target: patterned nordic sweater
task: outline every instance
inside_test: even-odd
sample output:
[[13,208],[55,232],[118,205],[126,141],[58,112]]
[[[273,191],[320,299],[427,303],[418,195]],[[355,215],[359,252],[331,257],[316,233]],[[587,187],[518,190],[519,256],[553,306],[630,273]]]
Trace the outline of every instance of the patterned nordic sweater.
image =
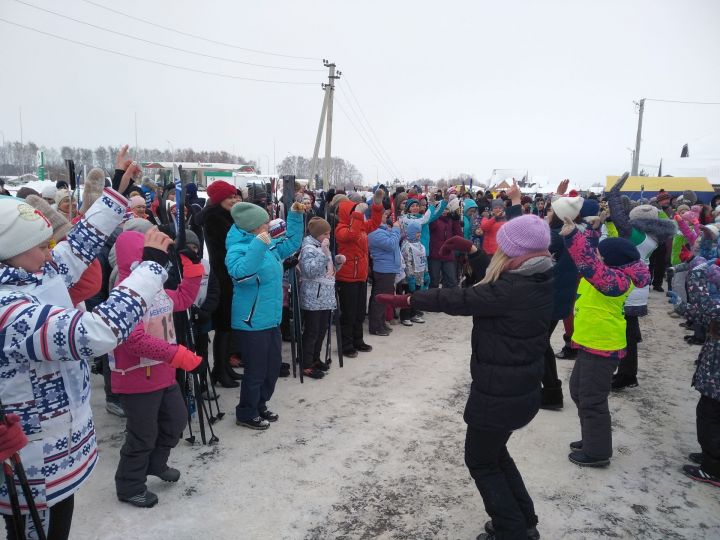
[[[90,380],[88,360],[109,352],[127,337],[140,320],[149,302],[161,288],[167,276],[162,266],[152,262],[144,262],[90,313],[73,309],[67,289],[76,282],[124,216],[127,201],[115,192],[107,188],[86,215],[52,251],[53,263],[47,264],[41,274],[30,274],[21,269],[0,265],[0,396],[6,411],[18,414],[30,443],[20,452],[38,509],[42,511],[73,494],[92,472],[97,459],[97,447],[90,403]],[[5,484],[0,489],[0,513],[11,514],[7,488]],[[19,487],[20,502],[24,513],[28,511]]]

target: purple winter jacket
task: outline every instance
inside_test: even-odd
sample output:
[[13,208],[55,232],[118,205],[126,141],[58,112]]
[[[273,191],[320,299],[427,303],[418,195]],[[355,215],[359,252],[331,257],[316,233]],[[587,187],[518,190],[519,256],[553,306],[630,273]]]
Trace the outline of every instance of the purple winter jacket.
[[453,219],[448,215],[443,215],[430,224],[430,249],[429,258],[442,261],[452,261],[456,258],[453,251],[444,256],[440,255],[440,249],[446,240],[454,236],[463,236],[462,220]]

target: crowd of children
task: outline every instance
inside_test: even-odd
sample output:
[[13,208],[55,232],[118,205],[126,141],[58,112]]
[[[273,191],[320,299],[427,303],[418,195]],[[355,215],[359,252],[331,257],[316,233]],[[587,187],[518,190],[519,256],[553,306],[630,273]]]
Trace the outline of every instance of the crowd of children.
[[[19,450],[51,538],[68,538],[73,512],[73,496],[95,467],[97,448],[89,396],[90,370],[104,373],[108,412],[126,418],[127,427],[115,478],[118,499],[141,508],[155,505],[159,498],[146,488],[147,475],[177,483],[181,473],[167,464],[188,420],[183,384],[185,374],[207,365],[213,383],[239,390],[236,425],[264,431],[280,418],[268,406],[283,371],[281,327],[288,308],[288,285],[295,287],[303,324],[297,332],[303,376],[320,381],[331,368],[322,351],[334,322],[341,329],[338,347],[346,359],[373,350],[364,340],[364,322],[372,336],[388,337],[396,325],[424,324],[427,311],[472,316],[471,370],[472,386],[464,414],[468,427],[464,457],[490,516],[483,538],[539,538],[533,502],[505,445],[513,431],[527,425],[540,409],[558,410],[564,406],[556,359],[575,359],[568,391],[578,410],[580,439],[570,443],[569,460],[579,466],[606,467],[613,453],[609,401],[611,391],[632,391],[642,370],[637,348],[650,291],[667,292],[672,314],[693,332],[687,343],[701,345],[693,385],[701,395],[697,408],[697,433],[701,451],[690,455],[684,474],[720,488],[720,278],[716,197],[710,205],[699,204],[694,193],[665,193],[635,203],[622,194],[624,176],[601,198],[569,192],[566,180],[549,197],[526,198],[516,184],[500,194],[451,189],[428,194],[417,188],[390,193],[381,185],[371,194],[299,191],[281,221],[265,203],[221,180],[207,187],[207,200],[198,196],[196,185],[187,185],[184,209],[146,178],[122,147],[111,183],[100,169],[89,171],[81,204],[65,186],[20,198],[0,196],[0,330],[2,334],[0,397],[8,419],[0,428],[0,450],[5,457]],[[0,507],[12,538],[15,530],[7,486],[0,487]],[[562,320],[566,347],[556,354],[549,340]],[[184,211],[188,229],[180,235],[172,216]]]

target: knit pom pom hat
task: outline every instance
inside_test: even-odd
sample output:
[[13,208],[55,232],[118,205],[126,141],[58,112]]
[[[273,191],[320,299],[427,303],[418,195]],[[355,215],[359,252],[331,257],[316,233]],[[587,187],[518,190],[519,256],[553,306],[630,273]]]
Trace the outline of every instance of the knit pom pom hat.
[[640,255],[634,244],[626,239],[618,237],[612,237],[601,241],[598,245],[598,249],[606,265],[614,267],[623,266],[640,260]]
[[657,208],[651,205],[645,204],[644,205],[640,205],[632,209],[629,213],[629,217],[631,220],[642,219],[659,219],[659,212]]
[[451,213],[455,212],[459,209],[460,205],[460,200],[456,197],[450,200],[446,207],[449,212]]
[[406,201],[404,205],[406,213],[407,212],[409,212],[411,206],[415,204],[419,205],[419,200],[412,198]]
[[8,197],[0,199],[0,261],[4,261],[35,247],[52,237],[53,231],[52,224],[42,213],[23,200]]
[[527,214],[508,221],[501,226],[497,233],[496,237],[499,248],[509,257],[519,257],[533,253],[547,251],[550,243],[550,230],[548,224],[540,218],[531,214]]
[[557,217],[563,222],[566,217],[573,221],[578,217],[582,208],[584,201],[583,197],[571,197],[558,197],[552,201],[552,209]]
[[269,216],[266,210],[254,204],[245,202],[237,202],[232,208],[230,212],[236,226],[243,231],[250,232],[256,229],[265,223],[269,222]]
[[585,199],[582,205],[581,209],[579,213],[580,217],[586,218],[584,217],[598,216],[600,211],[600,207],[599,202],[595,199]]

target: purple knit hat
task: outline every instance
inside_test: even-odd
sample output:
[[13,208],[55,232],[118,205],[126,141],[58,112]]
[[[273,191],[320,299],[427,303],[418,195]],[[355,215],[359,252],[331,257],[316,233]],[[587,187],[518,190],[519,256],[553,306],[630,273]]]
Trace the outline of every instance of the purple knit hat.
[[548,249],[550,242],[550,230],[548,224],[540,218],[531,214],[527,214],[508,221],[499,228],[496,238],[498,246],[504,253],[510,257],[518,257],[533,253],[545,251]]

